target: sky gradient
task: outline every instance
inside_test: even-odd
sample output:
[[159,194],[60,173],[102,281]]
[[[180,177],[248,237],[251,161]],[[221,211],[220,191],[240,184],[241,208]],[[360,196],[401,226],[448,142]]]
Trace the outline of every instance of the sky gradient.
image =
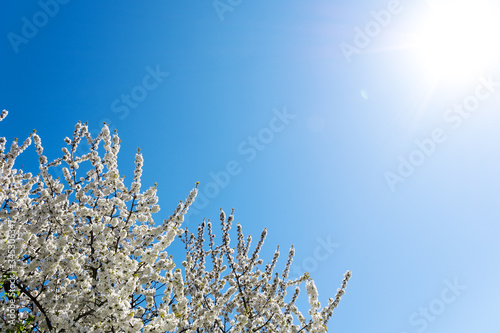
[[[136,148],[140,147],[144,157],[143,187],[157,183],[161,209],[156,218],[161,222],[200,180],[200,196],[189,213],[186,225],[193,228],[205,218],[217,220],[220,206],[228,212],[235,207],[235,220],[256,240],[265,226],[269,230],[263,254],[269,260],[276,245],[281,244],[281,265],[285,264],[287,250],[293,243],[296,249],[293,272],[308,271],[316,282],[323,305],[337,290],[347,269],[353,272],[346,293],[328,326],[331,332],[411,333],[416,332],[472,332],[497,333],[500,329],[499,203],[500,63],[494,60],[472,73],[462,73],[459,68],[440,76],[420,58],[413,41],[431,7],[427,2],[405,1],[261,1],[95,1],[44,0],[2,3],[1,19],[0,108],[10,112],[0,126],[0,136],[23,139],[36,128],[49,159],[60,156],[64,137],[71,135],[78,120],[87,121],[95,134],[106,121],[122,138],[118,169],[131,179]],[[34,147],[24,154],[25,168],[37,167]]]

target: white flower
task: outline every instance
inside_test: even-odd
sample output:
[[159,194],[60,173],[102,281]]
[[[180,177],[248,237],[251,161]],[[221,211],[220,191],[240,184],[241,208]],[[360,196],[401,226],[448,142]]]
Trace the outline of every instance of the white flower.
[[[0,211],[0,249],[8,255],[0,256],[0,267],[10,269],[11,261],[24,288],[18,296],[18,320],[25,325],[35,307],[34,324],[42,330],[77,332],[209,332],[219,329],[229,322],[231,327],[230,332],[257,331],[265,328],[273,332],[325,332],[327,322],[344,293],[351,273],[347,272],[334,298],[322,310],[318,298],[318,292],[312,280],[306,282],[310,319],[306,319],[295,304],[300,291],[298,285],[306,281],[308,276],[292,281],[287,280],[287,274],[294,252],[292,248],[284,272],[274,272],[279,255],[277,250],[269,264],[262,268],[263,260],[259,256],[267,231],[263,231],[254,250],[250,250],[251,237],[243,237],[242,227],[238,225],[236,244],[231,244],[230,230],[234,217],[234,211],[228,216],[220,209],[221,235],[215,235],[210,221],[202,223],[195,235],[182,228],[184,217],[197,194],[197,187],[193,189],[185,200],[180,202],[169,218],[163,224],[155,223],[152,213],[160,211],[155,186],[141,192],[143,156],[136,153],[134,172],[130,187],[126,186],[118,171],[117,156],[120,144],[118,134],[111,135],[106,125],[96,139],[91,137],[86,124],[78,123],[71,139],[64,139],[72,148],[63,148],[63,158],[49,162],[44,155],[40,137],[34,132],[31,136],[39,157],[39,173],[34,175],[14,169],[16,159],[32,142],[27,138],[20,147],[16,141],[11,144],[11,153],[5,153],[6,139],[0,137],[0,201],[4,203]],[[184,261],[172,258],[169,253],[178,253],[178,247],[172,252],[168,247],[180,237],[187,252]],[[8,303],[0,301],[0,314],[7,323]],[[294,290],[292,297],[287,296],[289,286]],[[84,150],[79,146],[82,139],[87,146]],[[7,115],[5,109],[0,115],[0,121]],[[53,174],[63,174],[59,180]],[[176,262],[184,264],[176,269]]]

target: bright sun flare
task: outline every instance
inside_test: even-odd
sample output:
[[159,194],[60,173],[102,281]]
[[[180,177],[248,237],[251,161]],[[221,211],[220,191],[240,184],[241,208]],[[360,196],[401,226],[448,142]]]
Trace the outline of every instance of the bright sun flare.
[[500,42],[499,37],[500,28],[499,19],[495,15],[495,8],[486,0],[456,0],[447,2],[439,1],[430,2],[430,13],[422,22],[422,26],[416,42],[419,52],[419,56],[434,76],[459,77],[477,74],[495,63],[499,62],[498,55]]

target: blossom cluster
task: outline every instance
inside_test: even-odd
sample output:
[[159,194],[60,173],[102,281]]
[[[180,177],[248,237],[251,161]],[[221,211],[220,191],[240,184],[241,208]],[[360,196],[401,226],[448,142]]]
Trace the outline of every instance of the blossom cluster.
[[[44,154],[41,139],[35,131],[21,144],[15,139],[6,152],[6,138],[0,138],[0,251],[0,257],[0,275],[4,292],[0,305],[0,326],[13,331],[20,324],[35,332],[285,332],[326,332],[326,325],[344,292],[351,274],[348,270],[334,300],[330,299],[327,306],[321,308],[316,287],[307,273],[294,280],[289,280],[288,276],[295,249],[290,249],[284,271],[279,274],[274,272],[279,255],[279,247],[271,260],[265,267],[259,255],[267,233],[265,229],[253,250],[251,236],[244,237],[241,226],[237,225],[237,247],[230,246],[230,232],[234,219],[234,209],[228,217],[220,209],[221,243],[216,245],[212,221],[203,221],[195,234],[181,228],[184,217],[197,194],[198,184],[163,223],[156,223],[152,217],[159,209],[156,184],[144,190],[141,183],[143,160],[140,150],[136,153],[134,174],[130,186],[125,185],[125,177],[119,173],[117,158],[121,142],[116,132],[112,135],[107,126],[93,139],[86,124],[78,122],[71,138],[65,138],[66,147],[62,148],[63,156],[49,162]],[[39,173],[35,175],[15,168],[16,159],[33,143],[38,155]],[[167,249],[177,237],[185,244],[186,256],[181,267],[177,267]],[[300,292],[299,285],[305,282],[310,307],[306,318],[295,304]],[[63,179],[53,177],[50,169],[63,166]],[[88,145],[87,154],[77,154],[79,145]],[[285,298],[290,287],[294,289],[291,297]],[[7,115],[5,110],[0,116],[0,122]]]

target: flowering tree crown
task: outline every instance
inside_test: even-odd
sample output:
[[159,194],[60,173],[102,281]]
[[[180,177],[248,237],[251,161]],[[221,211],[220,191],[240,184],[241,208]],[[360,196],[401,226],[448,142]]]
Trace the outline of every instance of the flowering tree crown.
[[[0,138],[0,269],[2,296],[0,303],[0,326],[7,332],[236,332],[326,332],[328,321],[343,295],[351,273],[347,272],[335,296],[322,309],[314,282],[307,273],[294,280],[287,279],[295,250],[290,249],[284,270],[279,274],[274,272],[279,255],[279,247],[270,262],[264,267],[259,255],[268,231],[263,231],[255,247],[251,249],[252,237],[243,235],[241,225],[237,224],[237,247],[230,247],[230,230],[234,220],[234,209],[229,216],[220,210],[221,243],[216,245],[212,221],[203,221],[195,234],[181,227],[185,215],[196,196],[198,184],[162,224],[154,223],[153,214],[159,211],[156,185],[143,190],[141,183],[143,159],[139,149],[136,155],[134,175],[130,187],[126,186],[116,164],[121,142],[116,132],[112,135],[107,126],[93,139],[87,125],[79,122],[75,127],[72,138],[66,138],[62,157],[49,162],[43,152],[41,140],[35,131],[21,144],[15,139],[6,152],[6,138]],[[33,142],[38,155],[39,173],[35,175],[14,168],[15,161]],[[186,255],[181,268],[177,268],[167,249],[177,236],[184,244]],[[310,305],[307,320],[295,304],[300,292],[299,285],[304,282]],[[54,177],[51,171],[62,167],[62,179]],[[4,109],[0,116],[0,122],[8,114]],[[290,287],[294,293],[285,300]]]

